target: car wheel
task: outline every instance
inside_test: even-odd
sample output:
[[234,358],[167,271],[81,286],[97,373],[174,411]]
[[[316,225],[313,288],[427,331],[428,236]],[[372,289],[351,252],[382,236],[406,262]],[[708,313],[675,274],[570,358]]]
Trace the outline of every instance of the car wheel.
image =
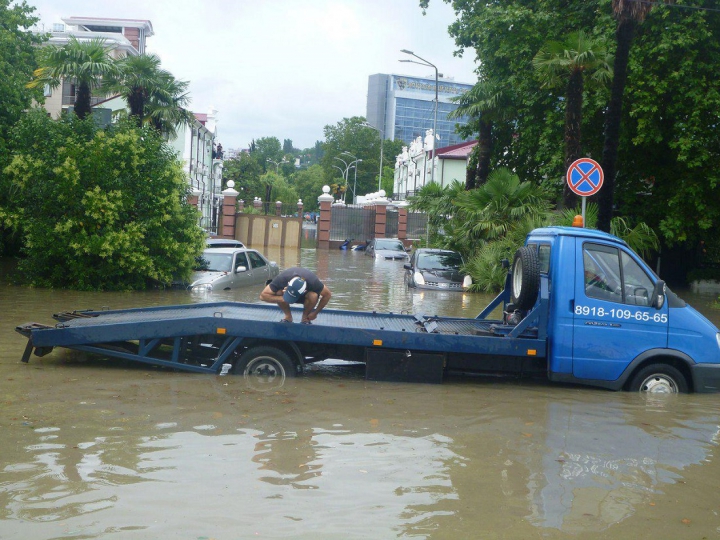
[[295,377],[297,373],[296,366],[285,352],[275,347],[267,346],[257,346],[244,351],[233,368],[233,373],[241,375],[255,386],[272,387],[277,388],[282,386],[286,378]]
[[511,285],[511,302],[516,305],[518,309],[527,310],[533,307],[537,299],[540,281],[540,277],[538,259],[536,250],[532,247],[528,246],[523,246],[516,251],[512,268]]
[[665,394],[682,393],[688,393],[688,384],[685,378],[681,372],[673,366],[665,364],[652,364],[640,370],[633,378],[630,384],[629,390],[644,393],[661,393]]

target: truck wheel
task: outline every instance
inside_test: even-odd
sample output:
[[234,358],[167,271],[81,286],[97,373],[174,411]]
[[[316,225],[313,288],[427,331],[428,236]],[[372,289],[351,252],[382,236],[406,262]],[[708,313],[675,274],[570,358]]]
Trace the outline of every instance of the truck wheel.
[[538,259],[536,250],[532,247],[528,246],[523,246],[516,251],[513,264],[511,286],[511,301],[518,309],[525,310],[531,309],[535,305],[539,288],[540,278]]
[[283,351],[277,348],[269,346],[257,346],[246,350],[234,365],[233,373],[243,375],[246,380],[252,381],[254,385],[278,387],[282,386],[286,378],[295,377],[297,372],[296,367],[288,355]]
[[688,387],[687,381],[680,371],[671,365],[663,364],[652,364],[640,370],[633,378],[630,384],[630,390],[635,391],[651,393],[688,393]]

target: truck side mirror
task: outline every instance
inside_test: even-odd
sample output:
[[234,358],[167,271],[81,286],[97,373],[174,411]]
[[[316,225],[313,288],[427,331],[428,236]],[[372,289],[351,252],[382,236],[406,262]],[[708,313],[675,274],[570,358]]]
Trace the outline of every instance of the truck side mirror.
[[663,280],[658,280],[655,284],[652,295],[651,302],[651,306],[657,309],[661,309],[665,302],[665,293],[666,285]]

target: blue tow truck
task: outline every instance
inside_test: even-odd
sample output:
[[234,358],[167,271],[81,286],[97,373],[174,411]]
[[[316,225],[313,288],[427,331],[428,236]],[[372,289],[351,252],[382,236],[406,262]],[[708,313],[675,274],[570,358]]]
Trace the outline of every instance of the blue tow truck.
[[[714,392],[720,388],[720,334],[713,324],[670,291],[637,254],[620,239],[596,230],[568,227],[547,227],[532,231],[510,265],[504,290],[474,319],[325,309],[311,325],[279,323],[277,306],[228,302],[102,311],[87,310],[55,313],[56,326],[28,322],[15,329],[29,339],[22,360],[28,362],[32,353],[40,357],[59,347],[197,373],[233,373],[277,382],[298,375],[306,365],[330,358],[366,363],[366,379],[440,383],[447,372],[455,372],[541,376],[553,381],[651,393]],[[501,306],[502,317],[496,320],[487,318]]]

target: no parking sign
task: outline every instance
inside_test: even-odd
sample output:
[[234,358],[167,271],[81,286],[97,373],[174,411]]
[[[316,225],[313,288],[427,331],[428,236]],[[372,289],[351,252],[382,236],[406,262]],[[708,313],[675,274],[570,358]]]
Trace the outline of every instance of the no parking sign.
[[602,168],[597,162],[589,158],[580,158],[572,163],[568,169],[566,176],[568,186],[573,193],[582,197],[582,215],[583,227],[585,224],[585,219],[586,197],[596,194],[603,185],[604,175]]

